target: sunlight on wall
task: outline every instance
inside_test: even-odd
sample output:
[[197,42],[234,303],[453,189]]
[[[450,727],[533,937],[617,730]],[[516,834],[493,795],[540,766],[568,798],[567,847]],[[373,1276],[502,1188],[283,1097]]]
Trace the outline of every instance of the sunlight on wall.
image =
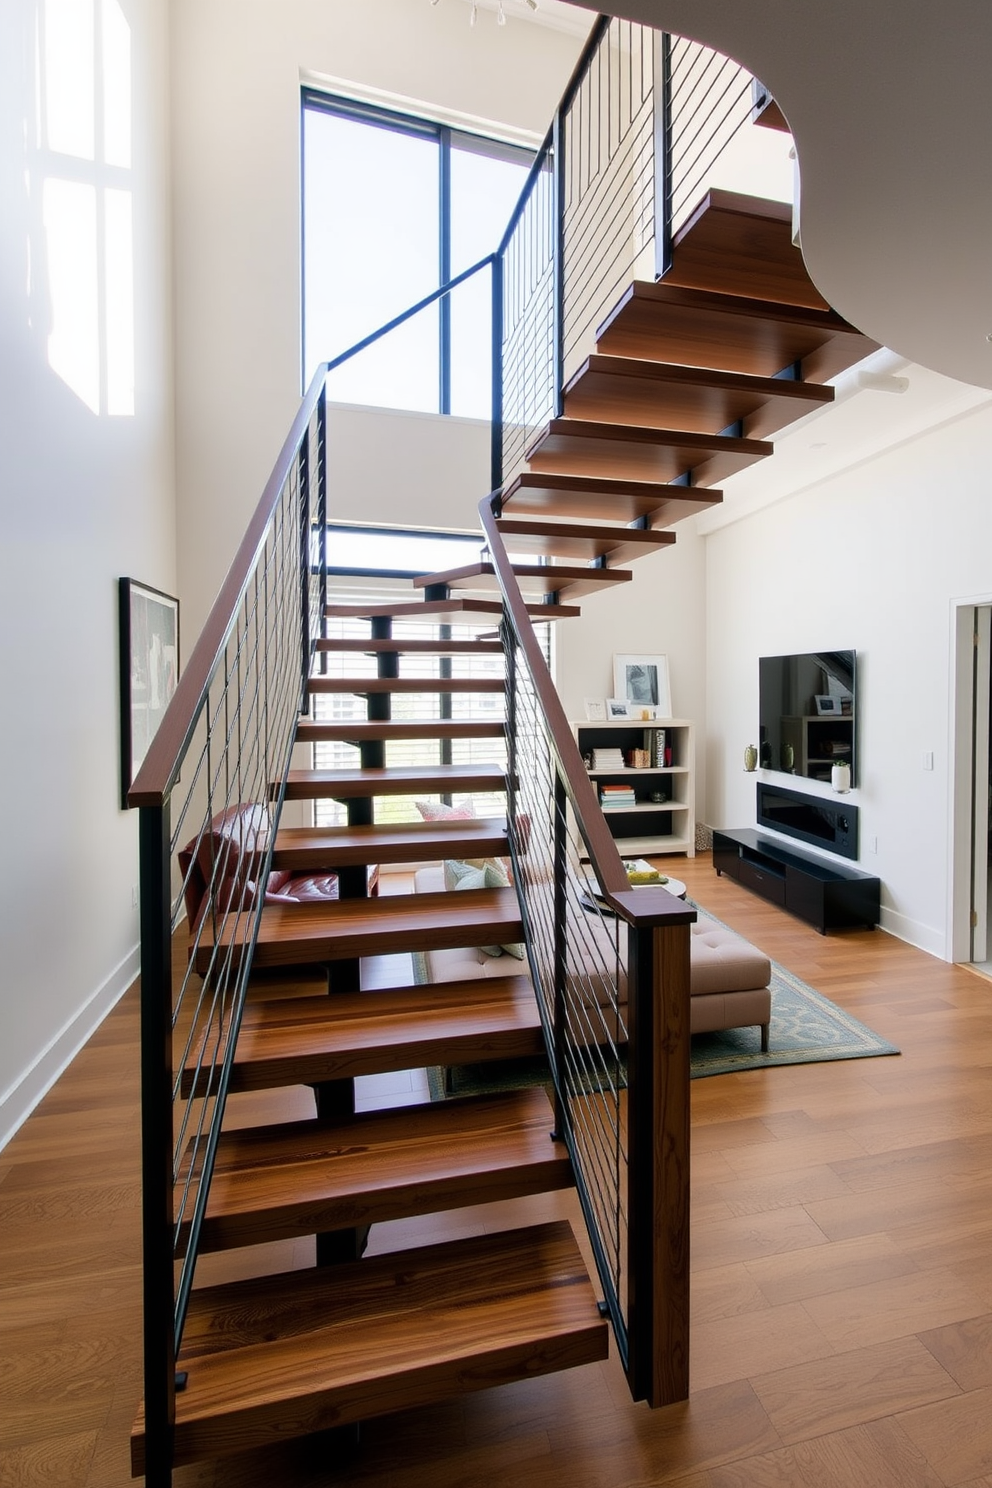
[[132,154],[131,32],[118,0],[41,0],[37,61],[38,97],[38,155],[42,178],[42,209],[46,251],[49,365],[92,412],[131,417],[135,410],[134,366],[135,352],[131,168]]

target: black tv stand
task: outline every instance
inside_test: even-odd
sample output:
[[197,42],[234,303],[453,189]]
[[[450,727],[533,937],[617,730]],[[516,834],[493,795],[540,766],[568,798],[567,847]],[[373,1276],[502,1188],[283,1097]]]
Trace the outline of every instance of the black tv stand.
[[878,923],[880,908],[880,880],[846,864],[831,863],[763,836],[753,829],[713,830],[713,863],[718,875],[725,873],[768,900],[779,905],[814,926],[823,935],[827,930],[854,926],[872,928]]

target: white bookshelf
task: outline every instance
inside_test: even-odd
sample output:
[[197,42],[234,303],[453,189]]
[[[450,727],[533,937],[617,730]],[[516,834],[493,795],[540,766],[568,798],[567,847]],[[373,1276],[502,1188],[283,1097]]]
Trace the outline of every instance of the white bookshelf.
[[[659,719],[648,723],[628,720],[598,722],[574,721],[570,724],[581,755],[590,757],[595,749],[620,748],[626,756],[632,749],[643,747],[645,729],[664,729],[672,754],[671,765],[601,769],[592,768],[587,772],[598,792],[603,784],[621,784],[635,788],[636,804],[605,809],[603,813],[623,857],[684,853],[691,858],[695,853],[695,788],[694,725],[685,719]],[[652,791],[664,792],[665,802],[651,801]]]

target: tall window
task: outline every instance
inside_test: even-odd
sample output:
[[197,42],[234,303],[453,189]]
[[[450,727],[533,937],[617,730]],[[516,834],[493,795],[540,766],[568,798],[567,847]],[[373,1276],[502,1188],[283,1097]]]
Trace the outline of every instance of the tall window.
[[[303,90],[303,337],[305,382],[320,362],[331,359],[497,248],[534,157],[526,150],[436,124]],[[485,270],[333,373],[327,391],[341,401],[484,418],[491,410],[491,280]]]

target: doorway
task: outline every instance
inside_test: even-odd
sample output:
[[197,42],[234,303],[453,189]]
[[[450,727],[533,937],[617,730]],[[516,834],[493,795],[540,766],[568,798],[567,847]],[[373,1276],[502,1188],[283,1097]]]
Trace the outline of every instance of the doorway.
[[992,976],[992,744],[992,603],[973,603],[957,607],[955,683],[955,861],[952,927],[952,959],[971,962],[975,969]]

